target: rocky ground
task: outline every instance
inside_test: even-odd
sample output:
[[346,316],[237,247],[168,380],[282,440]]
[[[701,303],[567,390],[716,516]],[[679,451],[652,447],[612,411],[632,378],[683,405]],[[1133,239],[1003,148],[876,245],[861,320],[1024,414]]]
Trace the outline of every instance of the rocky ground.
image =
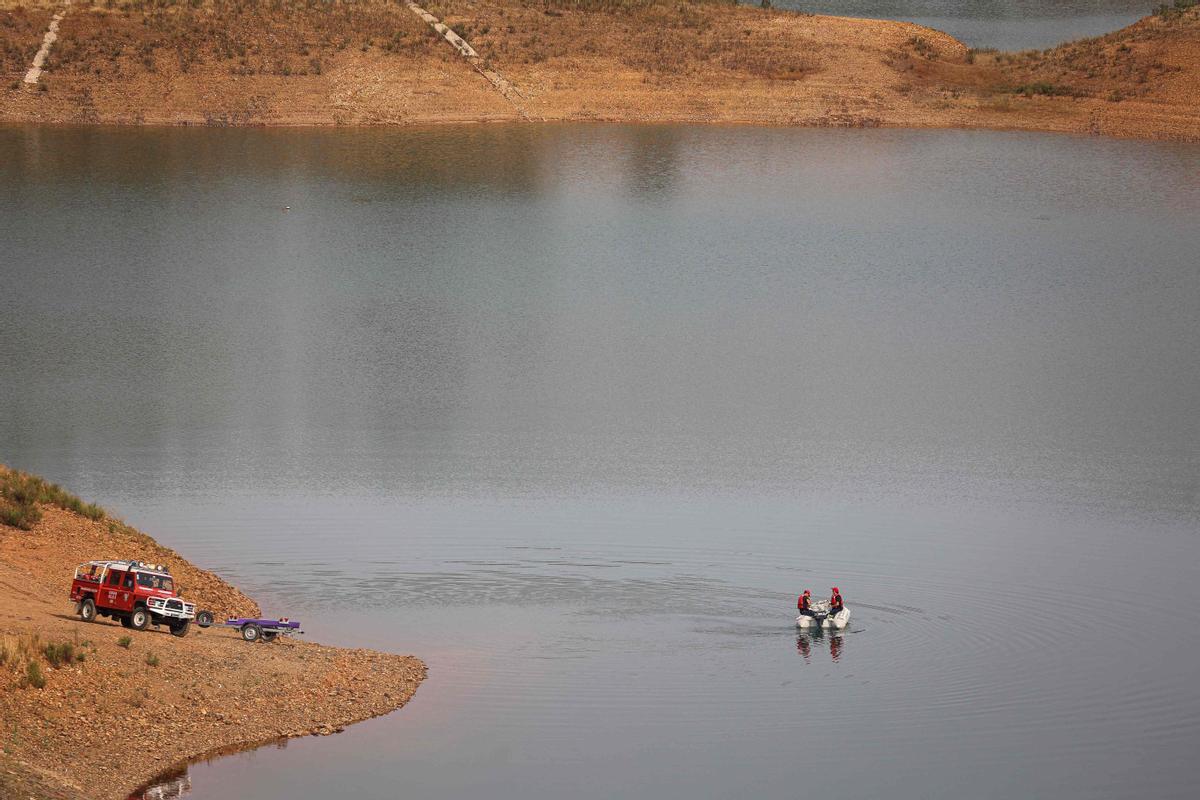
[[[944,33],[906,23],[809,15],[709,0],[438,0],[425,6],[470,41],[481,59],[468,62],[403,3],[392,0],[254,2],[246,0],[80,0],[66,14],[40,86],[28,87],[21,79],[58,4],[47,0],[22,5],[0,0],[0,121],[29,122],[206,124],[388,124],[512,120],[599,120],[635,122],[715,122],[817,126],[989,127],[1200,140],[1200,9],[1186,1],[1111,35],[1028,53],[974,52]],[[501,75],[516,91],[504,97],[483,73]]]
[[336,733],[350,723],[390,712],[408,702],[425,676],[425,665],[413,657],[288,640],[250,645],[223,628],[193,629],[181,640],[163,630],[132,631],[104,618],[90,625],[77,620],[67,595],[75,564],[96,558],[128,558],[168,564],[188,599],[222,614],[259,612],[257,605],[238,590],[129,527],[108,518],[94,520],[53,505],[40,504],[42,518],[29,530],[0,525],[0,798],[122,798],[169,767],[205,754],[299,735]]

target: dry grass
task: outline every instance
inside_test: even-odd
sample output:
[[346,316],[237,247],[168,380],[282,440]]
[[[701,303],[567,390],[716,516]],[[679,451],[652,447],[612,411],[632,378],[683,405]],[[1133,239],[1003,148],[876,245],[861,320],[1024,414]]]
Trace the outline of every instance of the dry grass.
[[95,1],[89,7],[73,13],[91,15],[86,24],[72,23],[73,36],[64,36],[46,61],[48,71],[80,66],[99,76],[119,77],[141,72],[187,74],[198,65],[217,65],[232,75],[306,76],[323,74],[331,57],[348,50],[375,51],[385,54],[429,51],[438,44],[432,35],[414,35],[396,24],[401,13],[408,14],[407,9],[381,0],[362,0],[358,2],[326,2],[322,0],[255,2],[248,0],[205,0],[198,2],[176,0]]
[[4,670],[4,678],[0,680],[0,687],[7,686],[17,689],[41,689],[47,684],[43,664],[56,669],[86,660],[81,647],[75,642],[52,642],[43,644],[39,633],[26,634],[6,635],[0,640],[0,669]]
[[53,505],[93,520],[99,520],[105,518],[105,511],[97,505],[85,502],[60,487],[41,478],[16,470],[11,470],[0,466],[0,523],[25,530],[30,530],[43,518],[39,504]]
[[441,0],[432,11],[500,66],[535,65],[557,60],[582,58],[615,59],[621,66],[643,72],[647,80],[658,81],[668,77],[710,81],[716,74],[731,82],[743,77],[795,81],[820,70],[819,47],[808,47],[774,27],[773,23],[797,18],[796,14],[744,8],[729,0],[530,0],[516,4],[500,0]]
[[1192,0],[1183,0],[1180,4],[1169,6],[1167,12],[1157,14],[1127,28],[1102,36],[1073,41],[1054,48],[1019,52],[973,51],[972,62],[996,68],[1001,76],[1000,90],[1029,97],[1103,98],[1114,100],[1160,96],[1163,83],[1182,75],[1189,50],[1193,52],[1200,41],[1200,10]]
[[41,647],[40,638],[37,634],[24,634],[20,635],[5,635],[0,642],[0,665],[17,665],[27,660],[37,653]]
[[24,12],[18,13],[7,9],[0,11],[0,75],[6,76],[10,80],[18,81],[31,62],[49,19],[49,12],[45,16]]

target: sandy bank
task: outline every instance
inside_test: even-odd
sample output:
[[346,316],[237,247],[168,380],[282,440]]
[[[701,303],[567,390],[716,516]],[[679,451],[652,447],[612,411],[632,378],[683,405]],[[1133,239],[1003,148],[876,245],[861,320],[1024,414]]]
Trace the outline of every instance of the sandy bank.
[[[106,519],[96,520],[44,503],[41,520],[28,531],[0,524],[0,639],[4,661],[0,666],[0,797],[120,798],[173,765],[217,750],[313,733],[332,733],[351,723],[390,712],[408,702],[425,675],[425,666],[414,657],[291,641],[251,645],[221,628],[194,629],[185,639],[172,638],[165,630],[130,631],[107,619],[87,625],[74,617],[67,595],[75,563],[94,558],[130,558],[168,564],[188,599],[223,613],[257,613],[258,607],[238,590],[125,525]],[[48,657],[45,648],[71,645],[70,661]],[[30,663],[45,680],[40,689],[30,681]]]
[[[225,125],[388,124],[506,120],[599,120],[633,122],[707,122],[810,126],[1010,128],[1200,141],[1200,7],[1146,19],[1119,32],[1045,51],[1018,54],[974,53],[947,34],[907,23],[807,15],[713,2],[666,0],[440,0],[425,6],[461,34],[480,56],[473,64],[402,3],[372,0],[358,2],[261,4],[240,0],[75,3],[63,21],[38,88],[21,82],[58,5],[17,6],[0,0],[0,54],[4,76],[0,89],[0,121],[21,122]],[[514,89],[507,97],[488,76],[489,72]]]

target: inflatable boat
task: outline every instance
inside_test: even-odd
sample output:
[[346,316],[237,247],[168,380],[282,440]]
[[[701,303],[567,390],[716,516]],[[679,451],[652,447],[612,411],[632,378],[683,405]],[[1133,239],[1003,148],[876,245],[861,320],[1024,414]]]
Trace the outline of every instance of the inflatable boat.
[[796,621],[797,628],[804,629],[818,627],[825,629],[843,630],[848,626],[851,614],[850,609],[844,606],[838,613],[830,615],[829,601],[818,601],[811,604],[812,616],[802,614],[797,616]]

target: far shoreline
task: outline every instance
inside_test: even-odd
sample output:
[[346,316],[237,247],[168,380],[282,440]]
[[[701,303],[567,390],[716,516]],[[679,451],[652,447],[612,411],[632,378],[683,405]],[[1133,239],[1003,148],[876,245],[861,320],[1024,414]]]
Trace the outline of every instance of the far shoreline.
[[715,121],[635,120],[549,120],[534,122],[515,120],[484,119],[480,120],[427,121],[408,123],[341,125],[313,123],[267,123],[230,126],[213,126],[186,122],[130,124],[120,123],[40,122],[7,122],[0,119],[0,132],[33,129],[67,131],[108,131],[119,134],[134,131],[203,131],[226,130],[269,132],[334,132],[359,133],[371,131],[412,132],[433,132],[454,128],[491,127],[496,128],[539,128],[565,126],[610,127],[654,127],[696,129],[742,129],[845,132],[852,130],[923,134],[957,133],[986,135],[1003,134],[1058,137],[1085,140],[1105,139],[1116,142],[1142,142],[1166,145],[1200,145],[1200,137],[1162,137],[1127,134],[1099,135],[1080,130],[1060,129],[1049,130],[1023,127],[945,126],[932,127],[892,126],[859,127],[799,126],[782,123],[745,122],[728,120]]
[[[227,0],[205,0],[197,9],[180,4],[144,11],[127,2],[108,7],[77,5],[64,18],[36,88],[15,80],[0,89],[0,124],[198,127],[402,127],[503,122],[580,122],[834,128],[952,129],[1062,133],[1191,142],[1200,140],[1200,6],[1151,15],[1110,34],[1021,53],[973,50],[947,34],[912,22],[816,15],[706,0],[685,4],[643,0],[546,0],[526,6],[506,0],[481,0],[466,6],[451,1],[436,10],[449,27],[444,36],[402,5],[374,2],[334,7],[325,15],[295,3],[273,8],[231,6]],[[7,52],[29,52],[55,4],[5,10],[0,0],[0,22],[7,22]],[[285,25],[294,37],[264,38],[262,30]]]

